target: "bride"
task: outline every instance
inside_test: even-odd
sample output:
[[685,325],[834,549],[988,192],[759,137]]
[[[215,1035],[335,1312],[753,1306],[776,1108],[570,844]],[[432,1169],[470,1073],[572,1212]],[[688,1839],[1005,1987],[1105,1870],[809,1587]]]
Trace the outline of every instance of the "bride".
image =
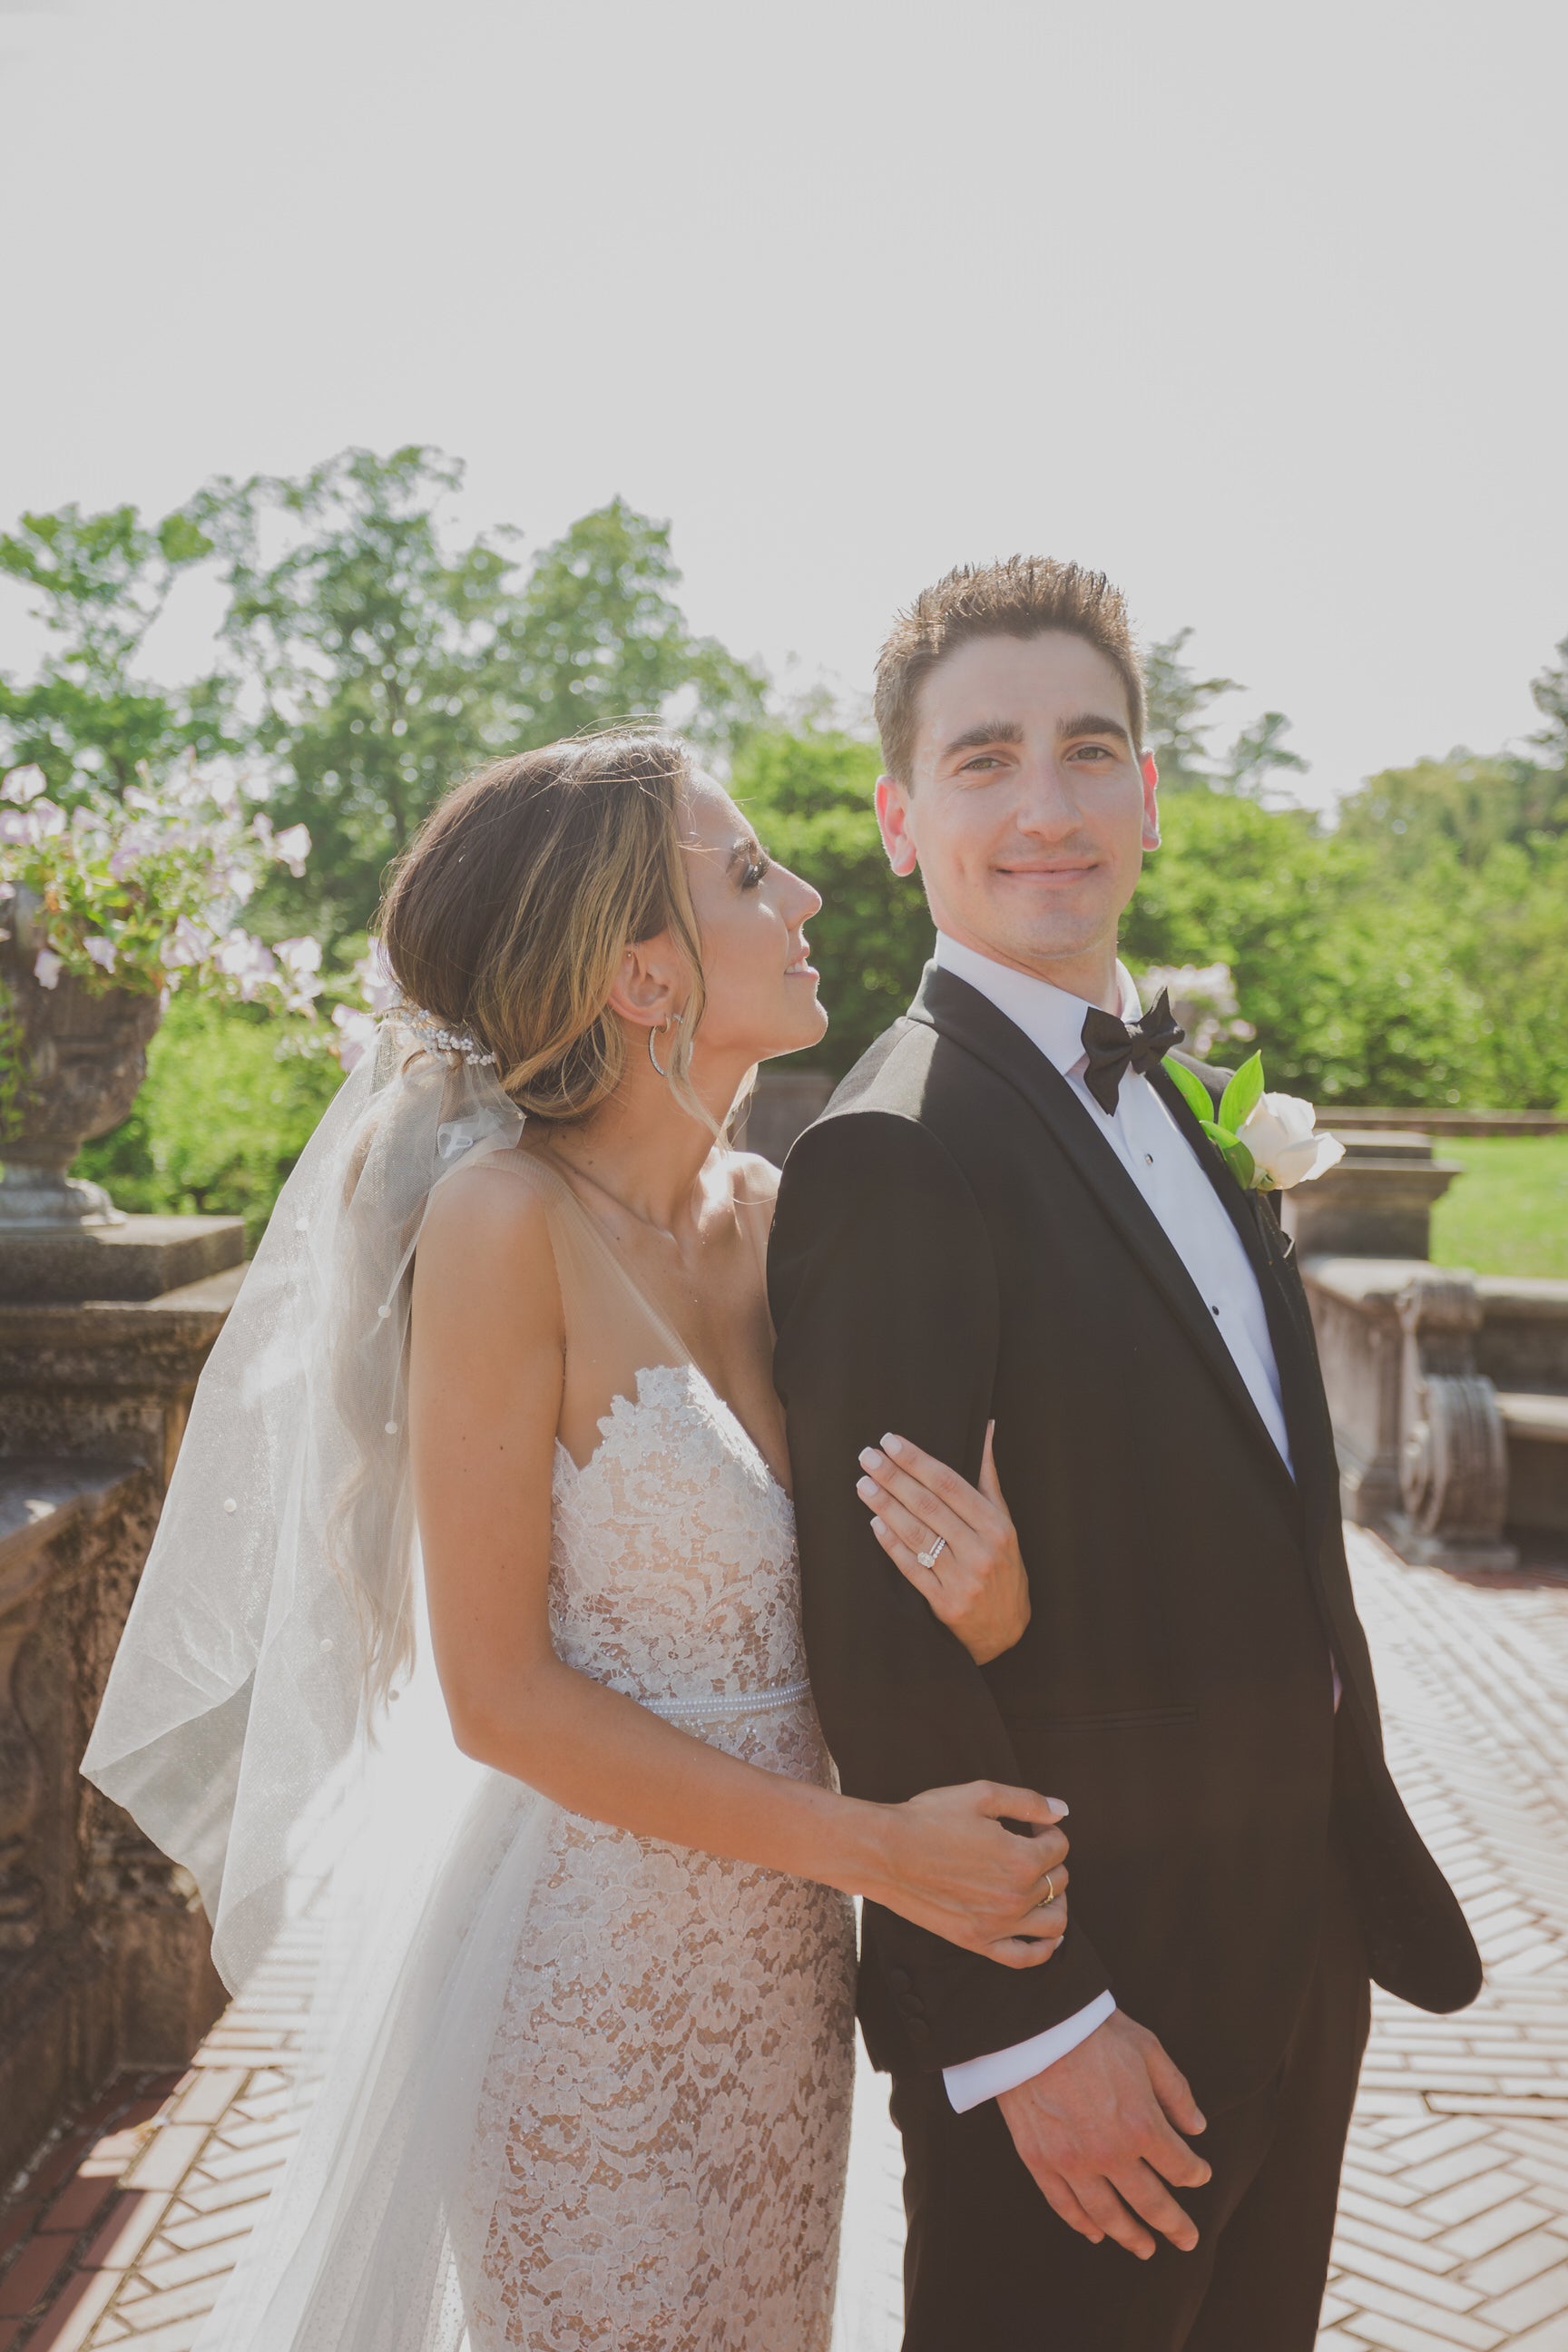
[[[204,2336],[214,2352],[806,2351],[828,2343],[850,2101],[854,1894],[1015,1968],[1044,1964],[1064,1927],[1061,1808],[1036,1793],[980,1784],[883,1806],[837,1795],[805,1678],[790,1500],[763,1276],[773,1171],[722,1138],[758,1061],[815,1044],[826,1026],[803,932],[818,896],[767,857],[741,812],[672,737],[628,731],[507,759],[452,792],[401,862],[382,910],[383,944],[403,996],[294,1171],[205,1379],[84,1768],[196,1877],[226,1981],[238,1986],[288,1924],[315,1952],[303,2135]],[[952,1627],[981,1656],[1014,1639],[1007,1531]],[[868,1433],[844,1432],[847,1478]]]

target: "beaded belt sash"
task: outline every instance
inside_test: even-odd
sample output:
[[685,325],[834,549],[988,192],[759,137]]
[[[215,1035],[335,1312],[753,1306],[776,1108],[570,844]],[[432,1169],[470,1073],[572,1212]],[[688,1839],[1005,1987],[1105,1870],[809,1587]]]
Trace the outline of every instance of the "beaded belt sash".
[[810,1691],[809,1679],[802,1678],[791,1682],[733,1695],[640,1701],[664,1720],[678,1723],[727,1719],[784,1709],[808,1697]]

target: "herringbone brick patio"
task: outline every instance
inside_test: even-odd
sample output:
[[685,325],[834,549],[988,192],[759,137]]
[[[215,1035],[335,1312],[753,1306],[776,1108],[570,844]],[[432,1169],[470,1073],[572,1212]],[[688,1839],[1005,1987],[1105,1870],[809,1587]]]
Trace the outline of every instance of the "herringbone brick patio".
[[[1399,1563],[1374,1538],[1351,1530],[1352,1567],[1379,1672],[1392,1759],[1408,1803],[1466,1904],[1489,1967],[1486,1994],[1465,2016],[1435,2021],[1380,1996],[1352,2135],[1320,2349],[1372,2347],[1387,2352],[1568,2352],[1568,1581],[1476,1585]],[[287,2100],[310,1954],[286,1946],[220,2022],[176,2086],[129,2085],[65,2138],[13,2203],[0,2275],[0,2352],[186,2352],[288,2147]],[[897,2152],[880,2085],[861,2072],[835,2352],[897,2352],[900,2231]]]

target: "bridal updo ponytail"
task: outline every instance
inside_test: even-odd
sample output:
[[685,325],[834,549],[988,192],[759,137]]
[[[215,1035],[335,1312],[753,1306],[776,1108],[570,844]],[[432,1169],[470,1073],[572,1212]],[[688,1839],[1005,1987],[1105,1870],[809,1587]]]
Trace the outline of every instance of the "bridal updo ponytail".
[[626,730],[560,743],[497,761],[456,787],[433,811],[391,875],[378,925],[387,960],[406,999],[495,1056],[497,1078],[525,1115],[559,1124],[583,1119],[616,1088],[625,1068],[626,1035],[607,1002],[627,945],[668,931],[691,970],[691,993],[663,1058],[674,1084],[684,1092],[703,994],[698,931],[680,848],[682,803],[694,770],[689,747],[664,732]]

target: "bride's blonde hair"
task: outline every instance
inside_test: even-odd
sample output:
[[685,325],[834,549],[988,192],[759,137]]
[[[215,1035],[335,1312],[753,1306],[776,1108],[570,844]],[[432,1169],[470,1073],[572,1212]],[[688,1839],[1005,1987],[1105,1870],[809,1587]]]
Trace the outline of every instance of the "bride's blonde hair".
[[626,946],[668,931],[690,968],[690,993],[661,1059],[678,1092],[688,1092],[692,1040],[704,1003],[699,934],[681,851],[681,810],[695,771],[689,746],[665,731],[626,730],[555,744],[497,761],[457,786],[437,805],[391,874],[377,927],[392,970],[406,998],[494,1055],[499,1082],[527,1116],[561,1124],[584,1118],[616,1089],[625,1070],[626,1033],[607,1003]]

